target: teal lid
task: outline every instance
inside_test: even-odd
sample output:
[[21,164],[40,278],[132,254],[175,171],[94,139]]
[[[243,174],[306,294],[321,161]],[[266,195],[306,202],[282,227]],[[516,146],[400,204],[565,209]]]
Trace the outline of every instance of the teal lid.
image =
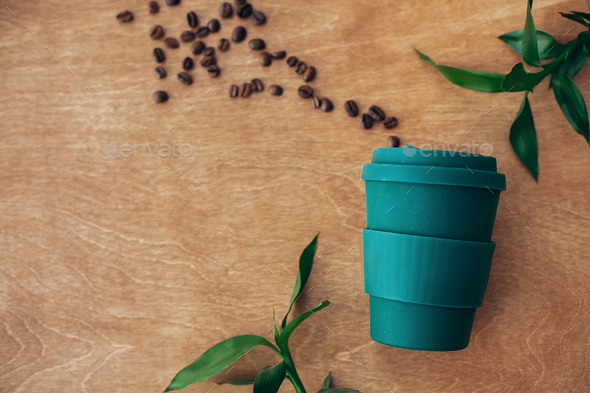
[[378,148],[373,150],[372,164],[364,164],[362,168],[361,179],[368,181],[384,181],[472,187],[499,190],[506,190],[505,174],[497,173],[495,157],[458,152],[438,150],[430,150],[411,148]]

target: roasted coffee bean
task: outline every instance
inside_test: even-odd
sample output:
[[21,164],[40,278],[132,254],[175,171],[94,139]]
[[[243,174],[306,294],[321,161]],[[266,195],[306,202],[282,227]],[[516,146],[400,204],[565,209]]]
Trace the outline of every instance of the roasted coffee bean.
[[161,66],[159,66],[155,68],[154,71],[155,76],[159,79],[166,77],[166,70]]
[[287,59],[287,65],[290,67],[295,67],[298,63],[299,62],[297,57],[293,56],[292,56]]
[[266,52],[261,52],[260,57],[260,62],[262,66],[270,66],[272,63],[272,59],[269,53],[265,51]]
[[226,51],[229,49],[230,45],[230,41],[224,38],[220,40],[218,44],[218,49],[222,52]]
[[385,114],[383,110],[377,106],[374,105],[369,108],[368,114],[375,120],[378,121],[383,121],[385,118]]
[[165,61],[165,55],[162,49],[160,48],[154,48],[153,52],[153,56],[155,60],[157,63],[161,63]]
[[250,96],[252,92],[252,87],[250,83],[244,83],[242,86],[240,95],[242,96],[240,97],[246,98]]
[[191,45],[191,52],[196,55],[198,55],[202,53],[206,47],[205,43],[201,41],[197,41]]
[[190,70],[194,67],[194,63],[192,58],[191,57],[187,57],[183,60],[182,64],[182,68],[185,70]]
[[207,72],[210,77],[214,78],[220,75],[220,70],[218,66],[216,65],[212,65],[208,67]]
[[185,85],[190,85],[193,83],[193,79],[191,75],[189,73],[185,72],[180,72],[177,76],[179,81]]
[[253,92],[260,92],[264,90],[264,86],[261,80],[256,78],[251,81],[251,84]]
[[216,58],[213,56],[207,56],[209,57],[204,57],[201,62],[201,65],[206,68],[210,67],[212,65],[216,65]]
[[373,118],[368,114],[362,114],[360,122],[362,127],[365,129],[370,129],[373,125]]
[[236,15],[240,18],[247,18],[251,15],[253,11],[253,7],[248,3],[247,3],[240,5],[236,10]]
[[321,101],[321,109],[325,112],[330,112],[332,111],[334,107],[332,101],[327,98],[322,98]]
[[312,99],[312,104],[313,108],[317,109],[318,108],[321,106],[321,101],[319,97],[315,96]]
[[398,124],[398,122],[396,118],[394,117],[389,117],[384,120],[384,125],[386,129],[391,129],[395,128]]
[[132,12],[128,11],[124,11],[117,14],[116,18],[119,22],[124,23],[130,22],[133,18],[134,17]]
[[213,56],[215,52],[215,49],[212,47],[207,47],[202,53],[205,57]]
[[237,43],[241,42],[246,38],[247,34],[246,30],[243,26],[239,26],[234,29],[234,30],[231,37],[232,40]]
[[181,41],[185,43],[195,40],[196,36],[196,35],[193,31],[189,30],[190,31],[185,31],[182,33],[181,34]]
[[261,39],[257,38],[249,41],[249,47],[254,50],[261,50],[265,49],[266,46],[264,41]]
[[235,4],[239,6],[245,4],[247,0],[234,0]]
[[150,30],[149,34],[152,39],[157,40],[161,39],[164,35],[164,31],[163,27],[159,25],[155,25],[150,28]]
[[344,108],[349,117],[354,117],[358,116],[359,112],[358,107],[355,101],[351,100],[345,102],[344,107]]
[[179,47],[179,42],[176,38],[172,37],[169,37],[164,40],[164,44],[169,48],[174,49]]
[[221,4],[219,8],[219,13],[221,17],[221,18],[225,19],[231,17],[233,14],[233,8],[230,3],[225,2]]
[[283,89],[281,86],[275,85],[271,85],[269,88],[269,92],[270,94],[275,96],[279,96],[283,94]]
[[181,1],[179,0],[166,0],[166,4],[170,6],[174,6],[179,5]]
[[396,136],[389,136],[388,141],[388,147],[392,147],[391,148],[400,146],[400,139]]
[[238,96],[239,92],[239,87],[236,85],[234,84],[230,86],[228,93],[231,98],[234,98]]
[[195,34],[196,34],[196,37],[202,38],[207,36],[209,33],[209,29],[207,26],[203,26],[198,28]]
[[276,51],[271,53],[271,57],[274,59],[278,59],[276,60],[282,59],[286,57],[286,51]]
[[307,82],[310,82],[314,80],[316,75],[316,71],[315,67],[311,66],[309,67],[307,67],[307,68],[303,75],[303,80]]
[[297,64],[297,65],[295,69],[296,73],[301,75],[304,74],[307,69],[307,66],[305,62],[301,61]]
[[209,29],[209,31],[214,33],[219,31],[221,27],[219,20],[215,19],[213,19],[208,22],[207,26]]
[[252,24],[257,26],[260,25],[264,24],[266,21],[266,17],[264,13],[260,11],[253,11],[251,15],[250,16],[250,20]]
[[307,99],[312,97],[314,92],[312,87],[311,89],[311,87],[307,85],[302,85],[304,86],[300,86],[298,90],[298,95],[302,98]]
[[153,95],[153,100],[157,103],[162,103],[167,101],[168,99],[168,94],[164,91],[156,91]]
[[150,14],[154,14],[159,12],[159,5],[157,1],[150,1],[149,4],[149,12]]
[[189,11],[191,12],[187,13],[187,19],[188,25],[192,28],[194,28],[198,26],[199,22],[197,14],[193,11]]

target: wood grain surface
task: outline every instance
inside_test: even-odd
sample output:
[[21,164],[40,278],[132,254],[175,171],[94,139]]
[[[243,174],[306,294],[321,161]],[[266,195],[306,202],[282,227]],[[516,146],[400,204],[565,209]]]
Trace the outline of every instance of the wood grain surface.
[[[441,64],[505,73],[521,59],[496,36],[524,27],[525,1],[315,1],[251,1],[269,17],[265,25],[256,27],[235,17],[222,21],[222,30],[204,39],[211,46],[241,23],[248,28],[248,38],[263,37],[270,50],[285,50],[318,69],[315,92],[334,101],[335,111],[324,113],[296,95],[302,80],[281,60],[264,69],[245,41],[218,55],[222,76],[212,80],[199,65],[194,69],[195,84],[186,87],[175,80],[190,44],[166,51],[168,78],[156,80],[151,50],[159,44],[148,37],[149,26],[161,23],[170,37],[187,29],[185,13],[195,9],[202,23],[218,15],[219,1],[183,0],[179,7],[168,7],[160,0],[161,13],[148,15],[146,0],[10,1],[0,8],[0,128],[0,303],[0,392],[161,392],[178,371],[215,343],[238,334],[265,334],[272,326],[272,305],[280,316],[286,311],[300,251],[320,231],[319,246],[311,279],[295,311],[299,313],[328,297],[334,304],[306,321],[292,337],[292,353],[308,392],[316,392],[330,370],[334,385],[369,392],[590,392],[590,298],[589,233],[590,147],[568,124],[544,81],[530,98],[538,133],[540,177],[537,184],[513,153],[507,136],[523,94],[483,94],[454,86],[414,54],[413,45]],[[484,306],[478,310],[469,348],[455,353],[430,353],[386,347],[369,339],[369,297],[363,292],[361,228],[365,226],[364,183],[359,180],[361,165],[370,160],[372,147],[385,146],[389,133],[380,123],[366,132],[342,110],[347,99],[355,99],[363,112],[375,103],[400,120],[394,132],[405,143],[490,143],[509,187],[501,196],[493,239],[498,244]],[[587,10],[587,1],[535,1],[535,26],[553,34],[562,43],[576,36],[583,28],[558,16],[558,11]],[[209,392],[215,381],[249,377],[277,360],[270,351],[256,348],[215,378],[187,388],[188,392]],[[104,157],[103,148],[109,144],[172,144],[193,146],[191,157]],[[286,90],[279,98],[262,91],[246,99],[229,99],[227,87],[259,77],[267,87],[279,83]],[[590,71],[585,67],[574,80],[590,98]],[[136,14],[132,23],[119,24],[114,16],[127,8]],[[171,95],[167,104],[155,105],[151,95],[162,88]],[[214,392],[248,392],[250,387],[216,386]],[[295,391],[285,382],[280,392]]]

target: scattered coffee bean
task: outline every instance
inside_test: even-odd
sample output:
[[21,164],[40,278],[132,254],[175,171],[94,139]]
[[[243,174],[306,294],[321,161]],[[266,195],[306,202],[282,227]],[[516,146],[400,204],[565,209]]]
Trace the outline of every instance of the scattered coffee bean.
[[216,58],[213,56],[209,56],[203,58],[200,64],[204,67],[207,68],[211,66],[212,65],[216,65]]
[[265,42],[261,39],[257,38],[249,41],[249,47],[254,50],[261,50],[265,49]]
[[389,136],[388,141],[388,147],[392,147],[391,148],[400,146],[400,139],[396,136]]
[[312,99],[312,104],[313,108],[317,109],[318,108],[321,106],[321,99],[319,97],[315,96]]
[[166,70],[161,66],[159,66],[154,69],[154,73],[158,79],[162,79],[162,78],[166,77]]
[[302,98],[307,99],[312,97],[314,92],[312,87],[311,89],[311,87],[307,85],[302,85],[304,86],[300,86],[298,90],[298,95]]
[[191,30],[187,31],[183,31],[185,32],[181,33],[181,41],[185,43],[190,42],[195,40],[196,36],[196,34]]
[[253,11],[251,15],[250,16],[250,20],[252,24],[257,26],[260,25],[264,24],[266,21],[266,17],[264,13],[260,11],[256,10],[258,11]]
[[234,84],[230,86],[228,93],[231,98],[234,98],[238,96],[239,92],[239,87],[236,85]]
[[155,40],[157,40],[161,39],[164,35],[164,30],[162,26],[160,25],[156,25],[150,28],[150,37]]
[[278,59],[276,60],[282,59],[286,57],[286,51],[276,51],[271,53],[271,57],[274,59]]
[[182,64],[182,68],[185,70],[190,70],[194,67],[194,63],[192,58],[191,57],[187,57],[183,60]]
[[358,116],[359,112],[358,107],[355,101],[351,100],[345,102],[344,107],[344,108],[349,117],[354,117]]
[[191,75],[189,73],[185,72],[180,72],[177,76],[179,81],[185,85],[190,85],[193,83],[193,79]]
[[384,120],[384,125],[386,129],[391,129],[395,128],[398,124],[398,122],[396,118],[394,117],[389,117]]
[[245,4],[247,0],[234,0],[235,4],[239,6]]
[[149,4],[149,12],[150,14],[154,14],[159,12],[159,5],[157,1],[150,1]]
[[232,40],[237,43],[241,42],[246,38],[247,34],[246,30],[243,26],[239,26],[234,29],[234,30],[231,37]]
[[215,51],[213,47],[207,47],[202,53],[203,55],[207,57],[212,56],[214,55]]
[[332,111],[334,107],[332,101],[327,98],[322,98],[321,101],[321,107],[324,112],[330,112]]
[[220,17],[224,19],[231,17],[233,14],[233,8],[230,3],[225,2],[220,5],[219,10]]
[[266,67],[271,65],[272,63],[272,59],[269,53],[265,51],[266,52],[261,52],[260,57],[260,61],[261,65]]
[[222,52],[226,51],[229,49],[230,45],[230,41],[224,38],[220,40],[218,44],[218,49]]
[[264,86],[261,80],[256,78],[251,81],[251,84],[253,92],[260,92],[264,90]]
[[197,14],[193,11],[190,11],[187,15],[187,19],[188,25],[192,28],[194,28],[198,26],[199,22]]
[[377,106],[374,105],[369,108],[368,114],[375,120],[378,121],[383,121],[385,118],[385,114],[383,110]]
[[362,127],[365,129],[370,129],[373,125],[373,118],[368,114],[362,114],[360,122]]
[[201,41],[197,41],[191,45],[191,52],[196,55],[198,55],[202,53],[206,47],[205,43]]
[[166,0],[166,4],[170,6],[174,6],[179,5],[181,1],[179,0]]
[[153,51],[153,56],[155,60],[157,63],[161,63],[165,61],[165,55],[162,49],[160,48],[155,48]]
[[245,3],[241,5],[236,9],[236,15],[240,18],[247,18],[251,15],[253,11],[253,7],[248,3]]
[[270,94],[275,96],[279,96],[283,94],[283,89],[281,86],[275,85],[271,85],[269,88],[269,92]]
[[206,26],[202,26],[197,29],[196,33],[195,33],[197,37],[201,38],[206,37],[209,33],[209,28]]
[[220,75],[220,70],[218,66],[216,65],[212,65],[208,67],[207,72],[210,77],[214,78]]
[[130,22],[133,18],[134,17],[132,12],[128,11],[124,11],[117,14],[116,18],[119,22],[124,23]]
[[287,65],[290,67],[295,67],[298,63],[299,62],[297,57],[293,56],[292,56],[287,59]]
[[309,68],[308,66],[306,70],[303,74],[303,80],[306,82],[310,82],[314,80],[316,75],[316,71],[315,67],[311,66]]
[[299,74],[304,74],[307,69],[307,66],[305,62],[301,61],[297,64],[297,65],[295,69],[296,73]]
[[213,19],[208,22],[207,26],[209,29],[209,31],[214,33],[219,31],[221,27],[219,20],[215,19]]
[[242,85],[241,94],[240,92],[241,97],[246,98],[250,96],[252,92],[252,87],[250,83],[245,83]]
[[156,91],[153,95],[153,100],[157,103],[162,103],[167,101],[168,99],[168,94],[164,91]]
[[176,38],[172,37],[169,37],[164,40],[164,44],[169,48],[174,49],[179,47],[179,42]]

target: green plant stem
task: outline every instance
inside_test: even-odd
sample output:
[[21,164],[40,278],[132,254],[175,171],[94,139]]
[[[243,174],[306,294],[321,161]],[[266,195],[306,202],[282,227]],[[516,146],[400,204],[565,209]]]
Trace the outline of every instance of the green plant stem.
[[300,379],[293,365],[288,365],[287,372],[289,379],[293,385],[297,393],[306,393],[306,391],[301,380]]

